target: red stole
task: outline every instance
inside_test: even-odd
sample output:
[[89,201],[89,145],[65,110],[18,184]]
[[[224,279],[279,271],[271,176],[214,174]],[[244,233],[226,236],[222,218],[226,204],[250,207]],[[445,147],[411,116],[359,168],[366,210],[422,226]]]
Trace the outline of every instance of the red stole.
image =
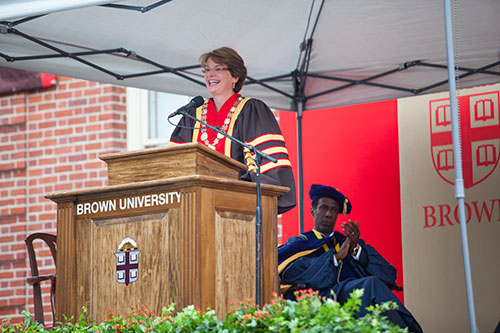
[[[236,93],[229,97],[225,102],[219,111],[217,112],[212,98],[209,99],[206,107],[207,113],[205,122],[212,126],[219,126],[220,129],[223,129],[224,123],[231,109],[240,95]],[[215,146],[216,150],[224,155],[226,137],[224,136],[220,137],[219,134],[219,140]],[[218,133],[208,127],[206,130],[207,137],[207,141],[211,144],[213,144],[217,137]],[[197,141],[208,146],[206,142],[201,138],[204,130],[200,130],[198,134]],[[201,128],[205,127],[201,124]]]

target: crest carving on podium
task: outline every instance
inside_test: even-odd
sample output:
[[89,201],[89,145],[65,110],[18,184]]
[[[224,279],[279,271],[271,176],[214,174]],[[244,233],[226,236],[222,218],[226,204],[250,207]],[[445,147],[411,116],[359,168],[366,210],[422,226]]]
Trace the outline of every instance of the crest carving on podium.
[[116,258],[116,279],[118,283],[122,283],[126,285],[134,282],[138,280],[139,276],[139,255],[141,251],[139,249],[136,242],[131,238],[127,237],[121,241],[115,254]]

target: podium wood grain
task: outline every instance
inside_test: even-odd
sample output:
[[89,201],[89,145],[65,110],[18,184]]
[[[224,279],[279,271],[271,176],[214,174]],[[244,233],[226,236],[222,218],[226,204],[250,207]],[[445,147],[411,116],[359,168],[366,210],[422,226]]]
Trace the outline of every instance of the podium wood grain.
[[[96,321],[105,320],[106,311],[112,310],[124,313],[129,311],[129,305],[144,306],[157,313],[161,313],[161,308],[175,302],[178,310],[191,304],[216,310],[217,315],[222,318],[227,310],[229,301],[240,302],[249,297],[256,297],[256,269],[255,184],[232,179],[228,172],[223,177],[197,174],[159,179],[148,179],[94,189],[54,194],[47,197],[58,203],[58,247],[56,309],[56,320],[62,320],[64,315],[77,317],[85,306]],[[272,291],[278,291],[276,242],[277,197],[287,188],[268,185],[262,185],[263,202],[262,284],[261,297],[264,302],[271,302]],[[116,252],[121,241],[127,236],[135,240],[139,251],[139,279],[127,285],[116,282]],[[158,196],[162,193],[175,199],[175,193],[180,193],[180,203],[173,199],[166,204],[144,206],[146,197]],[[143,206],[120,209],[120,203],[127,198],[139,199]],[[117,209],[97,212],[90,209],[98,204],[114,202]],[[198,153],[205,154],[205,150],[197,147]]]
[[196,174],[233,179],[237,179],[239,170],[245,170],[247,166],[221,154],[214,154],[214,151],[199,143],[191,143],[167,148],[155,148],[125,153],[104,155],[99,158],[108,163],[108,173],[109,185],[115,185],[157,179],[186,176]]

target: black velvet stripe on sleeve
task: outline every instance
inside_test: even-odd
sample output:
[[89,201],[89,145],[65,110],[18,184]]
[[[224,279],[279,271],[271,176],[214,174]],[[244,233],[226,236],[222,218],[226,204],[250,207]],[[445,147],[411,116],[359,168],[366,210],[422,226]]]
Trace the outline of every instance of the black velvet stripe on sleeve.
[[[238,139],[246,143],[251,142],[260,137],[265,141],[254,146],[260,150],[275,147],[285,147],[286,145],[283,139],[266,141],[273,135],[277,135],[282,138],[282,134],[276,119],[271,111],[266,104],[259,100],[251,99],[244,106],[236,121],[233,135]],[[269,154],[279,160],[280,166],[276,167],[269,165],[262,167],[269,161],[263,161],[261,168],[267,170],[262,172],[261,179],[263,183],[288,187],[290,191],[285,193],[278,198],[278,213],[282,213],[288,211],[296,205],[296,199],[295,184],[292,169],[289,165],[288,154],[279,152],[281,153]],[[233,143],[231,147],[231,157],[245,164],[244,157],[243,147]],[[257,180],[254,172],[248,172],[240,174],[240,179],[253,181]]]

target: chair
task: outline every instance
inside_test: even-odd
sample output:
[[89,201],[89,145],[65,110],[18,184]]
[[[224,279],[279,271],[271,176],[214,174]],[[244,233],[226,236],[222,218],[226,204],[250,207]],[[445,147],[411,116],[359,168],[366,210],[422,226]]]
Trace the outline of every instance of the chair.
[[51,234],[43,233],[33,233],[25,239],[31,270],[31,275],[33,276],[27,278],[27,283],[33,286],[33,290],[35,314],[36,321],[42,324],[45,324],[41,287],[40,282],[50,280],[51,284],[50,291],[52,316],[55,320],[55,296],[56,274],[46,275],[39,275],[39,271],[38,266],[35,249],[33,243],[37,240],[43,241],[49,248],[55,264],[56,264],[56,255],[57,249],[56,236]]

